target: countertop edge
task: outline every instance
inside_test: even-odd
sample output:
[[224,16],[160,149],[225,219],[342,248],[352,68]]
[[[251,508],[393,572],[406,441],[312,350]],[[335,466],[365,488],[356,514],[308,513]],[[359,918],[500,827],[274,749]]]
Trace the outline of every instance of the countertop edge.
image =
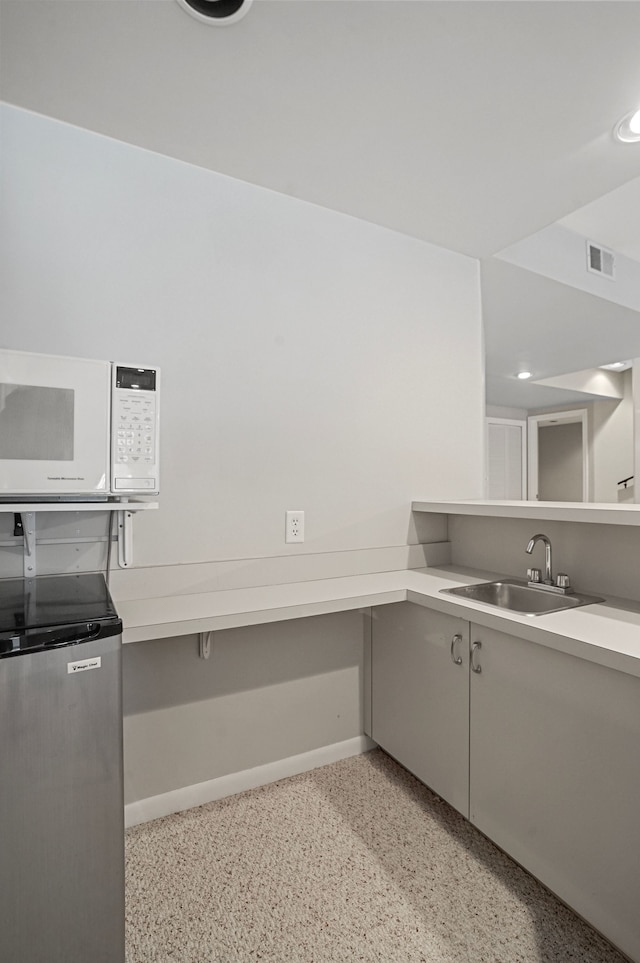
[[448,568],[404,570],[169,597],[122,601],[117,605],[124,624],[123,640],[125,644],[352,610],[407,600],[507,633],[511,632],[524,639],[640,677],[640,606],[611,599],[604,603],[533,617],[520,615],[467,600],[452,600],[441,595],[439,590],[490,578],[485,572],[482,577],[470,575],[469,570]]
[[440,501],[430,500],[414,500],[411,507],[413,512],[458,515],[471,515],[489,517],[520,518],[631,526],[640,526],[640,504],[626,503],[597,503],[481,500]]

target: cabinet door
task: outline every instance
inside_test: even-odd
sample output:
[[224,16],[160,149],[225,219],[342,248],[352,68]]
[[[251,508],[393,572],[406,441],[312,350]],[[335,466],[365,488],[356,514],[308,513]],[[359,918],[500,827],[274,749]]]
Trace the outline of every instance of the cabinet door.
[[640,961],[639,903],[640,881],[640,679],[498,632],[471,625],[470,762],[470,817],[472,822],[632,958]]
[[468,622],[407,602],[374,607],[372,625],[372,739],[421,780],[463,814],[468,816],[468,708],[469,704],[468,659]]

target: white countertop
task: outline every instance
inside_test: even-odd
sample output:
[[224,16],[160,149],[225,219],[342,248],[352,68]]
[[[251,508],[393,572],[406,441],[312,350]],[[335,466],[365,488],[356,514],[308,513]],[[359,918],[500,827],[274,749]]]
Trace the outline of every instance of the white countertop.
[[640,605],[623,600],[608,599],[605,603],[580,607],[533,617],[506,611],[492,606],[440,594],[441,589],[500,576],[446,566],[439,568],[404,570],[210,592],[121,601],[117,605],[124,624],[123,642],[129,643],[356,609],[406,600],[465,618],[475,623],[508,633],[640,677]]

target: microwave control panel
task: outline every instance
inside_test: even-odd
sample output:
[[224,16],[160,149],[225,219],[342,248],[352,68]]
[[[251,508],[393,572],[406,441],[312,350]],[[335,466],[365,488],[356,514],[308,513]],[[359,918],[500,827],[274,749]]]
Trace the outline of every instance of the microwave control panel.
[[112,367],[111,460],[111,489],[114,494],[159,494],[159,369],[114,363]]

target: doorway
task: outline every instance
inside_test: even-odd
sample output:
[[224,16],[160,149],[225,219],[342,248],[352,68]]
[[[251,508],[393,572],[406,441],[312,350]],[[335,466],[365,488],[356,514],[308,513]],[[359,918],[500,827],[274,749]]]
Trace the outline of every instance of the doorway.
[[547,413],[528,417],[528,481],[529,499],[534,500],[564,502],[589,502],[589,465],[586,409],[574,409]]

